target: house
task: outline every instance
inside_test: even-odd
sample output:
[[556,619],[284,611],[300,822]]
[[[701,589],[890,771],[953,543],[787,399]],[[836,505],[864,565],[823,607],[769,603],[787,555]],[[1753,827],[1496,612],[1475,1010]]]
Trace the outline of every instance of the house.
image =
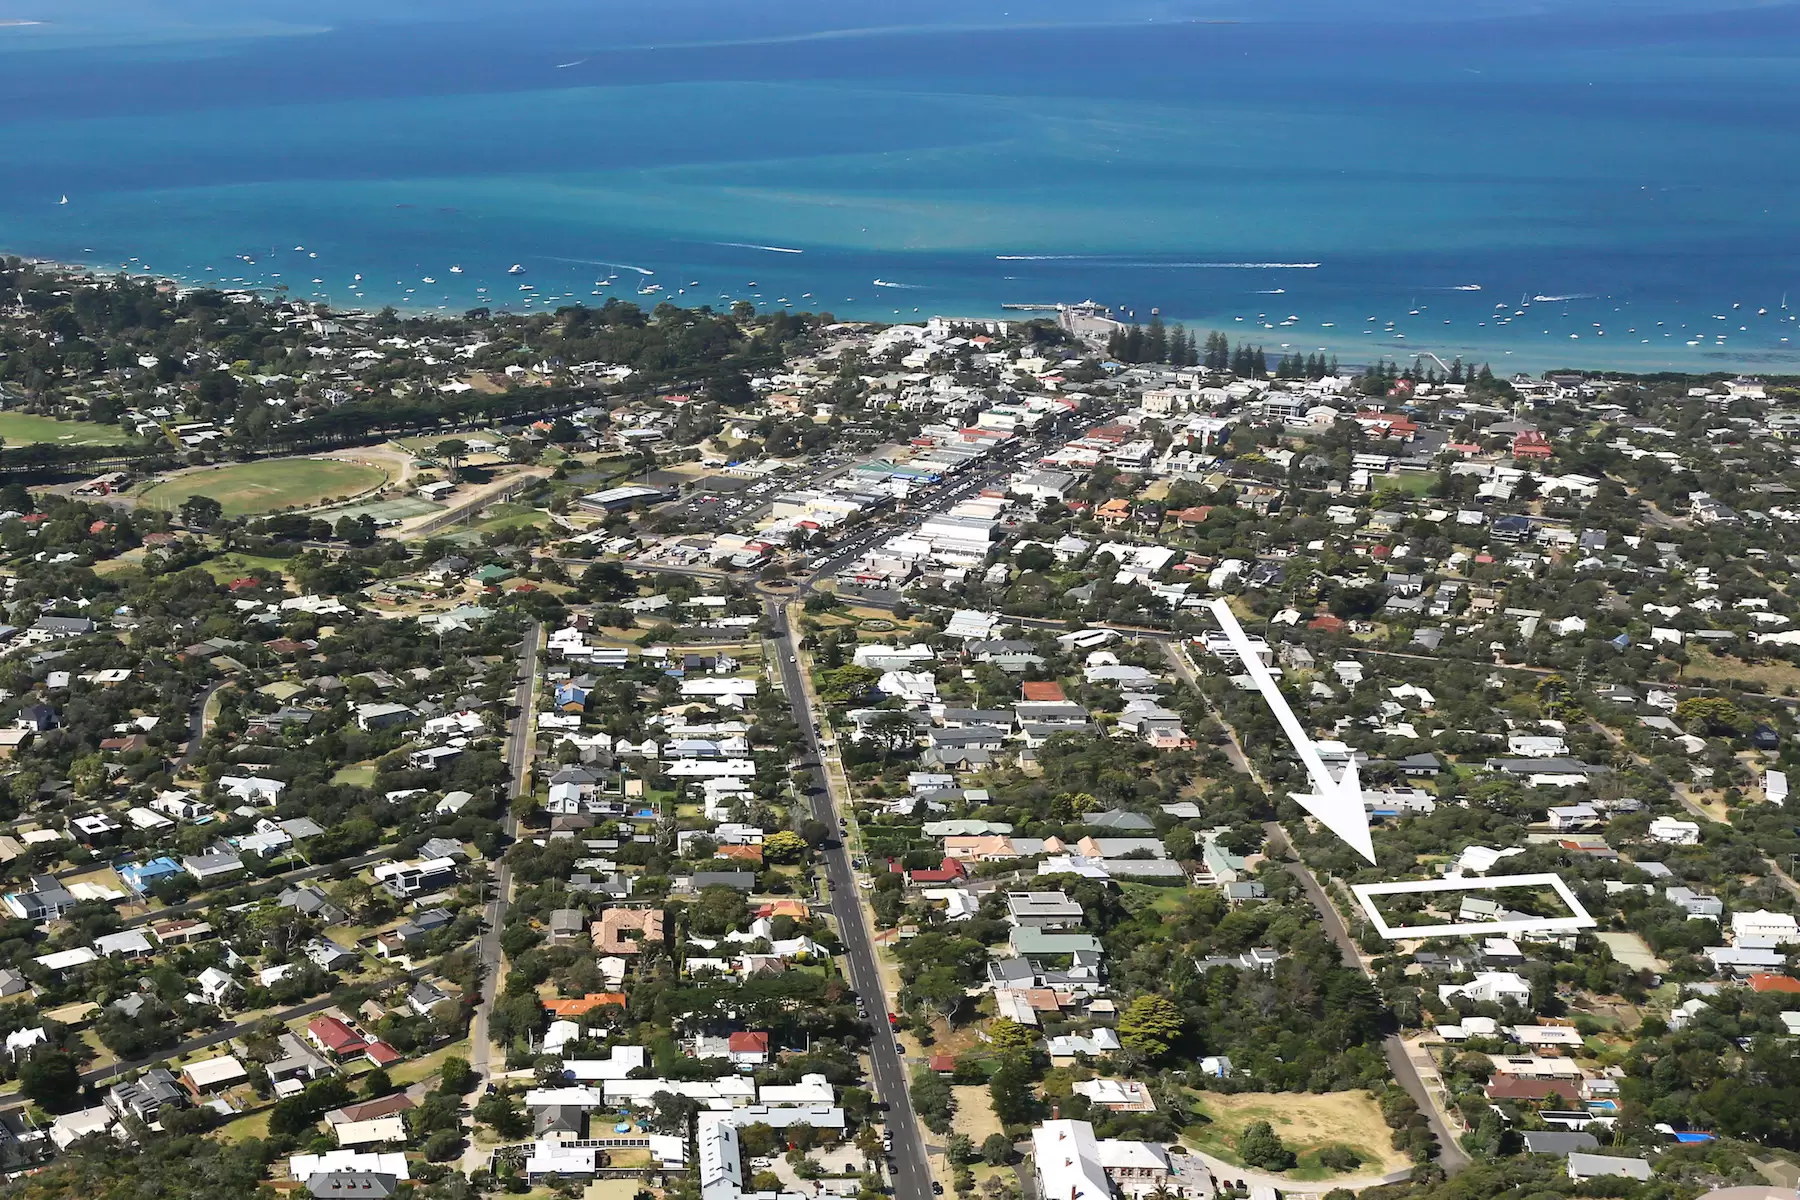
[[319,1049],[339,1061],[344,1061],[361,1055],[366,1050],[367,1040],[348,1026],[344,1021],[336,1017],[325,1016],[314,1019],[307,1027],[305,1036]]
[[327,1112],[323,1118],[339,1147],[355,1147],[405,1141],[408,1133],[403,1114],[416,1106],[403,1091],[362,1103],[349,1105]]
[[132,1118],[147,1124],[154,1123],[165,1108],[180,1107],[186,1103],[188,1095],[171,1072],[164,1068],[153,1068],[136,1079],[115,1085],[108,1089],[105,1099],[106,1107],[121,1119]]
[[1699,824],[1693,822],[1680,820],[1668,817],[1656,817],[1651,821],[1648,831],[1651,840],[1662,844],[1679,845],[1695,845],[1699,843],[1701,835]]
[[307,1192],[316,1200],[336,1200],[340,1198],[354,1198],[358,1200],[389,1200],[398,1195],[400,1177],[386,1172],[354,1170],[327,1170],[313,1173],[306,1181]]
[[202,970],[196,978],[200,996],[204,1002],[217,1007],[222,1007],[227,999],[233,994],[242,990],[242,985],[233,977],[216,967],[207,967]]
[[6,908],[19,919],[36,922],[45,922],[58,919],[79,903],[76,897],[51,874],[32,876],[33,891],[6,894],[3,899]]
[[220,1090],[248,1080],[248,1071],[235,1056],[223,1055],[186,1065],[181,1071],[194,1095]]
[[1733,913],[1731,919],[1732,938],[1734,946],[1740,949],[1775,949],[1783,946],[1800,945],[1800,927],[1792,915],[1764,910]]
[[456,864],[453,858],[441,857],[408,862],[390,862],[377,865],[372,872],[375,882],[395,897],[403,900],[440,891],[453,885],[456,878]]
[[1085,919],[1082,906],[1061,891],[1041,892],[1011,892],[1007,894],[1007,919],[1011,924],[1045,930],[1066,930],[1079,928]]
[[591,936],[593,947],[603,955],[637,955],[645,942],[659,943],[665,938],[664,915],[662,909],[648,909],[638,910],[609,907],[591,927]]
[[436,1006],[450,999],[448,994],[427,980],[420,980],[408,993],[406,1001],[408,1007],[418,1016],[429,1016]]
[[1110,1079],[1094,1079],[1074,1083],[1071,1088],[1075,1094],[1087,1096],[1092,1106],[1120,1112],[1156,1112],[1155,1102],[1145,1085],[1137,1081]]
[[576,909],[563,908],[554,910],[549,915],[548,924],[551,945],[569,944],[577,942],[588,935],[588,925],[584,912]]
[[182,861],[183,868],[201,884],[210,884],[234,876],[244,870],[244,864],[239,856],[230,852],[216,851],[203,854],[185,856]]
[[1576,1182],[1603,1176],[1618,1176],[1638,1180],[1649,1180],[1653,1173],[1650,1163],[1644,1159],[1571,1152],[1567,1158],[1567,1169],[1570,1178]]
[[741,1071],[748,1071],[769,1062],[769,1035],[765,1032],[739,1032],[730,1034],[727,1040],[729,1060]]
[[1522,1132],[1521,1136],[1527,1153],[1562,1156],[1574,1152],[1590,1152],[1599,1148],[1598,1139],[1592,1134],[1580,1132],[1542,1130]]
[[419,714],[404,704],[380,702],[358,704],[355,709],[357,725],[365,731],[377,731],[409,723]]
[[1094,1057],[1114,1053],[1123,1047],[1116,1032],[1109,1028],[1101,1027],[1093,1030],[1087,1035],[1067,1034],[1047,1039],[1046,1049],[1051,1058],[1070,1058],[1080,1055]]
[[1530,983],[1514,972],[1478,972],[1470,982],[1459,985],[1444,984],[1438,987],[1440,1001],[1447,1004],[1460,997],[1475,1003],[1512,1003],[1528,1008],[1531,1001]]

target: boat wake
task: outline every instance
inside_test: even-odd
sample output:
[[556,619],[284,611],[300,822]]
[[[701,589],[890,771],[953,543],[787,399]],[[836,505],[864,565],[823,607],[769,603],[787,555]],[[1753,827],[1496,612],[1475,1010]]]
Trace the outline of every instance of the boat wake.
[[645,276],[653,276],[656,272],[651,269],[635,265],[597,260],[591,260],[553,256],[544,256],[547,260],[574,264],[602,266],[620,270],[630,270]]
[[801,249],[777,246],[732,242],[716,242],[715,245],[776,253],[791,254],[801,254],[805,252]]
[[915,285],[883,280],[878,278],[872,281],[874,286],[886,288],[909,290],[923,290],[923,285]]
[[1546,303],[1593,298],[1592,294],[1540,295],[1532,296],[1533,302]]
[[1214,261],[1132,261],[1109,256],[1070,255],[995,255],[996,261],[1054,261],[1091,262],[1119,268],[1144,269],[1316,269],[1323,265],[1318,262]]

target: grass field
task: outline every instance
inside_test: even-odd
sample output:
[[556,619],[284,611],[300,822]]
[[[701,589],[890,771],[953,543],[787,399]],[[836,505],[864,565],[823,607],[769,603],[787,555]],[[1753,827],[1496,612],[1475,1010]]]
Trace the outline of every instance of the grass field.
[[1684,678],[1702,678],[1732,682],[1744,688],[1779,694],[1790,688],[1800,690],[1800,668],[1776,659],[1754,664],[1716,655],[1706,648],[1698,646],[1688,646],[1688,664],[1684,671]]
[[1390,1148],[1391,1134],[1374,1099],[1365,1091],[1318,1094],[1288,1093],[1193,1093],[1212,1123],[1187,1129],[1184,1139],[1199,1149],[1235,1165],[1242,1165],[1235,1152],[1236,1138],[1247,1124],[1266,1120],[1300,1161],[1286,1176],[1298,1180],[1324,1180],[1336,1174],[1318,1164],[1318,1152],[1334,1144],[1350,1147],[1363,1161],[1353,1174],[1361,1176],[1382,1174],[1406,1166],[1406,1157]]
[[83,421],[60,421],[53,418],[22,413],[0,412],[0,436],[8,446],[17,446],[39,443],[114,445],[123,443],[131,437],[122,427],[104,426]]
[[207,495],[219,501],[225,515],[234,517],[268,513],[287,508],[315,506],[331,498],[355,494],[380,485],[389,477],[386,471],[376,466],[338,460],[301,458],[242,464],[186,474],[151,485],[138,496],[141,505],[174,511],[191,495]]
[[287,560],[277,558],[234,552],[209,559],[203,566],[214,578],[224,582],[243,577],[253,572],[272,574],[278,578],[283,576]]
[[374,763],[359,763],[340,767],[331,778],[331,783],[368,788],[373,786],[376,773]]

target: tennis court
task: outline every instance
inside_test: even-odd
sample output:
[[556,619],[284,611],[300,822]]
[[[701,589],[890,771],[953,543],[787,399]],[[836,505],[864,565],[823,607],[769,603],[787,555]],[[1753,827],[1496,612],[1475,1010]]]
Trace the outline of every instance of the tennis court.
[[320,511],[315,515],[334,524],[343,517],[359,518],[366,514],[379,524],[403,521],[443,510],[443,506],[413,495],[386,499],[379,499],[345,505]]

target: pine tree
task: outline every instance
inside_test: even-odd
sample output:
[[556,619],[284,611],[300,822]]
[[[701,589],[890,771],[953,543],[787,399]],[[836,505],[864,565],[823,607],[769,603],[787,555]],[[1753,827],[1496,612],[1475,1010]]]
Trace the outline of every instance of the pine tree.
[[1152,312],[1143,347],[1144,361],[1156,363],[1167,362],[1168,346],[1167,332],[1159,314]]
[[1123,349],[1123,329],[1116,326],[1108,334],[1106,350],[1108,358],[1117,361],[1121,360]]
[[1145,341],[1143,329],[1134,322],[1130,327],[1125,337],[1123,361],[1130,363],[1139,363],[1144,361]]
[[1267,377],[1266,357],[1263,348],[1259,346],[1254,350],[1253,369],[1258,377]]

